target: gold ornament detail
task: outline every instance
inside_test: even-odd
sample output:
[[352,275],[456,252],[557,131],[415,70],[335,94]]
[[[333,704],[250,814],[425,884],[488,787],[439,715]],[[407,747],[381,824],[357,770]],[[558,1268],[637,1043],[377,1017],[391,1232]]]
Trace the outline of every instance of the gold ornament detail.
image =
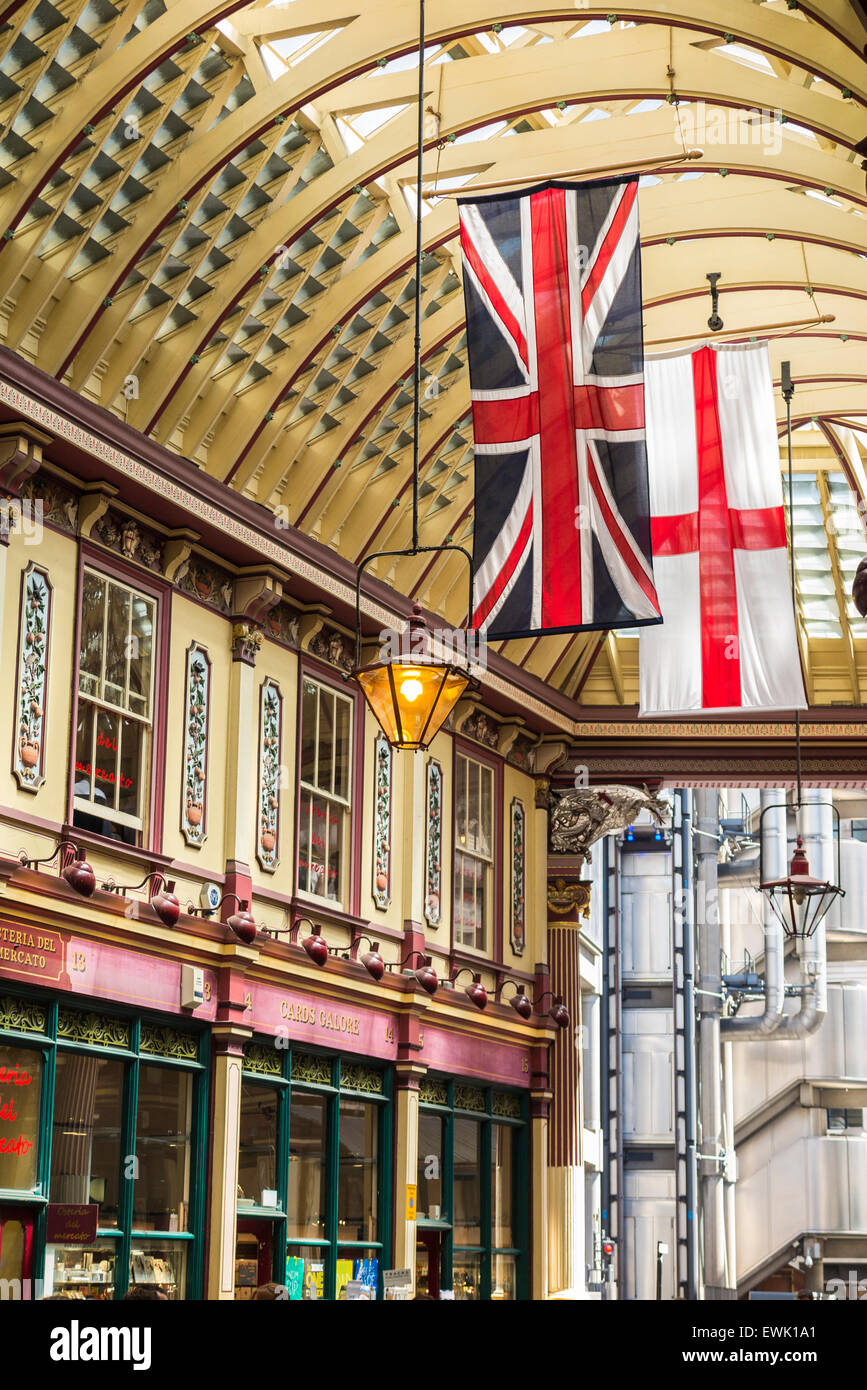
[[547,903],[549,911],[561,917],[575,911],[585,918],[589,917],[591,883],[584,881],[567,885],[565,878],[559,877],[548,884]]

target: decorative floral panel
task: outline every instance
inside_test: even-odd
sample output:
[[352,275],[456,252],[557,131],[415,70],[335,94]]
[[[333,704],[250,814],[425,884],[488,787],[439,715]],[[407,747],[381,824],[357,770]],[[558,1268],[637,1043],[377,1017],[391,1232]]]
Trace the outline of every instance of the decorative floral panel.
[[444,1080],[424,1076],[419,1083],[419,1103],[443,1105],[448,1105],[448,1083]]
[[36,792],[45,780],[44,770],[45,718],[52,587],[45,571],[31,563],[22,573],[21,607],[18,650],[17,717],[13,748],[13,773],[20,788]]
[[392,748],[384,734],[379,734],[375,740],[374,757],[375,783],[374,802],[373,898],[377,909],[386,910],[391,900],[391,879],[390,875],[391,847]]
[[275,681],[267,679],[262,683],[260,699],[260,735],[258,787],[259,793],[257,848],[257,858],[260,865],[267,872],[275,873],[279,859],[279,812],[282,724],[282,697]]
[[195,847],[201,846],[206,838],[207,780],[207,765],[211,666],[206,650],[193,642],[187,654],[185,721],[181,818],[181,831],[187,843]]
[[198,1061],[199,1038],[194,1034],[183,1033],[170,1027],[142,1024],[140,1039],[140,1052],[157,1055],[184,1061]]
[[492,1095],[492,1112],[494,1116],[520,1120],[522,1114],[520,1096],[513,1092],[506,1092],[494,1091]]
[[361,1064],[341,1063],[341,1088],[376,1095],[382,1095],[384,1090],[384,1078],[381,1070]]
[[511,940],[513,951],[518,955],[523,954],[525,947],[526,839],[526,818],[523,803],[517,799],[513,799],[511,806]]
[[292,1082],[304,1082],[325,1085],[332,1085],[332,1065],[330,1059],[315,1055],[292,1052]]
[[58,1015],[58,1024],[57,1035],[59,1039],[96,1046],[128,1048],[130,1044],[130,1031],[129,1024],[123,1020],[94,1013],[82,1013],[60,1007]]
[[454,1091],[454,1105],[456,1109],[485,1112],[485,1094],[483,1088],[456,1084]]
[[282,1058],[284,1054],[275,1047],[256,1043],[246,1043],[243,1049],[243,1070],[258,1074],[273,1076],[282,1076]]
[[34,1003],[9,996],[0,997],[0,1029],[12,1031],[45,1034],[47,1021],[46,1009],[42,1004]]
[[434,928],[441,923],[441,871],[442,849],[442,793],[443,781],[441,765],[431,758],[427,763],[426,782],[426,836],[424,914],[426,922]]

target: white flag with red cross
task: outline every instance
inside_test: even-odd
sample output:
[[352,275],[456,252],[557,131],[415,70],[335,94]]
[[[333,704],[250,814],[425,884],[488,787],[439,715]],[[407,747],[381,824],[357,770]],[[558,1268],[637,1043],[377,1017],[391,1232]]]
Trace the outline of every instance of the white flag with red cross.
[[640,637],[640,718],[708,711],[791,710],[807,708],[793,610],[774,398],[767,343],[716,346],[645,359],[645,400],[653,565],[663,624],[643,630]]

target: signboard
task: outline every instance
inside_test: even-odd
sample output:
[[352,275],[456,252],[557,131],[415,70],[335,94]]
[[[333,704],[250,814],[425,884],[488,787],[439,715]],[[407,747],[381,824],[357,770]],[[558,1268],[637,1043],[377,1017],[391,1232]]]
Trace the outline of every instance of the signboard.
[[25,926],[16,926],[3,921],[0,925],[0,973],[17,975],[48,981],[59,981],[64,969],[64,941],[58,933],[42,929],[34,930]]
[[415,1221],[417,1212],[417,1184],[407,1184],[406,1193],[406,1219],[409,1221]]
[[412,1273],[409,1268],[386,1270],[383,1273],[383,1285],[385,1289],[391,1287],[400,1288],[411,1286],[412,1282]]
[[89,1245],[95,1241],[97,1228],[99,1207],[97,1203],[80,1205],[49,1203],[47,1207],[46,1220],[46,1244]]

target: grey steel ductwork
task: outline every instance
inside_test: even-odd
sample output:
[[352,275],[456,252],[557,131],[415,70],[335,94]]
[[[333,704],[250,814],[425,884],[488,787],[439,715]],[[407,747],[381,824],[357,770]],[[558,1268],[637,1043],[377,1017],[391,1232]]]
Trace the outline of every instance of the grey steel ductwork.
[[[720,1025],[721,1042],[762,1040],[777,1032],[783,1016],[784,998],[784,943],[782,927],[768,904],[763,902],[764,959],[764,1011],[759,1015],[722,1019]],[[779,789],[763,789],[761,793],[762,829],[764,872],[770,878],[784,877],[786,871],[787,847],[787,815],[784,792]],[[720,872],[719,883],[744,881],[742,876]],[[758,866],[755,860],[750,859],[751,871],[758,883]],[[728,869],[730,865],[720,865],[720,870]]]

